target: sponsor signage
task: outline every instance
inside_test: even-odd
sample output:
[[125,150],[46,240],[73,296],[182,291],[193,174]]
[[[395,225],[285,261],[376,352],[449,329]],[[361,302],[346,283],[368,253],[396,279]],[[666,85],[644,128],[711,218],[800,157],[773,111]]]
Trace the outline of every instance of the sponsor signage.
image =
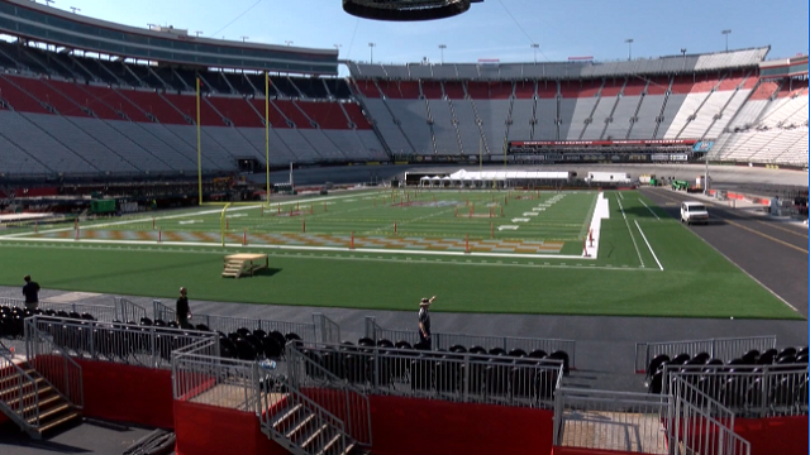
[[567,141],[516,141],[510,142],[510,146],[515,147],[529,147],[552,146],[560,147],[597,146],[648,146],[652,145],[657,146],[682,145],[687,145],[692,146],[696,145],[699,141],[692,139],[677,139],[673,140],[603,140]]

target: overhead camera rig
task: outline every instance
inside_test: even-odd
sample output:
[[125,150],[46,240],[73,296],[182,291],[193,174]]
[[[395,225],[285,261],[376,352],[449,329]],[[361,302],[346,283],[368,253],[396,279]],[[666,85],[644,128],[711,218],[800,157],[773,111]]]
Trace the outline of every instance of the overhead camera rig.
[[467,12],[472,3],[480,3],[484,0],[343,0],[344,11],[355,16],[368,19],[391,21],[420,21],[447,18]]

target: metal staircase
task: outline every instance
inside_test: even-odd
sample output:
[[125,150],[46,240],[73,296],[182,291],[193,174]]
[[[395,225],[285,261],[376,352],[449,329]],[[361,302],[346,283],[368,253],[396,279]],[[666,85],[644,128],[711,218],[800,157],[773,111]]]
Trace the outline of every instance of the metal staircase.
[[[82,403],[81,393],[72,400],[47,379],[48,374],[37,370],[32,364],[26,361],[15,361],[8,351],[0,350],[0,410],[24,431],[35,439],[41,439],[44,433],[79,419],[81,415]],[[50,363],[55,358],[67,361],[68,359],[57,356],[49,356]],[[81,387],[81,371],[79,366],[78,383]],[[67,381],[69,373],[66,367],[64,375]]]

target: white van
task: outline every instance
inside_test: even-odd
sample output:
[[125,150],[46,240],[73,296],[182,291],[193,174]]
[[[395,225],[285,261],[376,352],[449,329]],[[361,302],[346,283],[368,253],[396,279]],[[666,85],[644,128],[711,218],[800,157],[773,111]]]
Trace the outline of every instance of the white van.
[[709,223],[709,216],[705,204],[698,202],[683,202],[681,206],[681,222],[686,224],[699,223]]

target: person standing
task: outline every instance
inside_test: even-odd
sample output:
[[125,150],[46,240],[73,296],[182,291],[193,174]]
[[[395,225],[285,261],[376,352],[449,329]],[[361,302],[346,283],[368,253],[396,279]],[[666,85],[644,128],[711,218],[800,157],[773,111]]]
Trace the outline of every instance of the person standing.
[[420,345],[423,349],[430,350],[432,349],[431,326],[429,309],[431,305],[436,298],[436,296],[434,296],[429,299],[425,298],[421,299],[419,312],[418,315],[418,320],[420,341]]
[[187,289],[184,287],[180,287],[180,296],[177,300],[176,305],[176,316],[178,325],[182,328],[186,329],[193,328],[188,321],[192,316],[187,296]]
[[25,305],[27,309],[34,310],[38,308],[38,292],[40,291],[40,287],[37,282],[32,281],[30,275],[25,275],[23,280],[27,283],[23,286],[22,293],[25,298]]

